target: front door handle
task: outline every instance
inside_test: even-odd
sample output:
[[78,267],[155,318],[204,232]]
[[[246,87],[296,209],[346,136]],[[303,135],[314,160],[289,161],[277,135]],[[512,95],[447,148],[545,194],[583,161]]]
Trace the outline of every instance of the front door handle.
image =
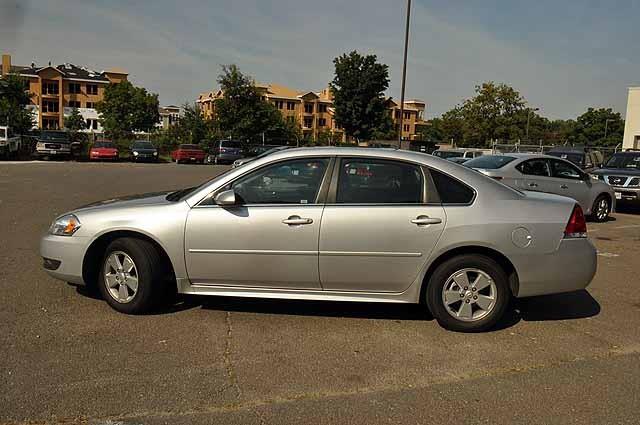
[[538,187],[538,184],[534,183],[529,183],[529,187],[536,188],[534,187]]
[[299,216],[295,215],[293,215],[283,220],[282,223],[292,226],[295,225],[301,225],[312,224],[313,220],[310,218],[303,218]]
[[442,223],[442,220],[439,218],[431,218],[427,216],[423,215],[421,215],[410,221],[410,222],[419,226],[423,226]]
[[568,189],[568,186],[564,184],[563,184],[559,187],[562,189]]

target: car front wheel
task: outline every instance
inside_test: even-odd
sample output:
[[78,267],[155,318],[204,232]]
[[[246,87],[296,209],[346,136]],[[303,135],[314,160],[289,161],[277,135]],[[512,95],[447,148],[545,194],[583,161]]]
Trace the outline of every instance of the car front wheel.
[[141,239],[131,238],[119,238],[110,243],[106,250],[101,266],[99,278],[99,288],[102,296],[112,308],[120,312],[130,314],[138,314],[147,312],[161,299],[164,291],[165,282],[161,258],[156,248],[149,242]]
[[603,222],[607,220],[611,211],[611,202],[608,196],[604,195],[599,195],[594,202],[592,209],[592,219],[597,222]]
[[506,274],[499,264],[487,256],[475,254],[467,254],[454,257],[444,262],[437,267],[431,277],[426,291],[428,307],[440,325],[449,330],[464,332],[478,332],[488,330],[497,324],[506,310],[511,296],[508,284],[508,279]]

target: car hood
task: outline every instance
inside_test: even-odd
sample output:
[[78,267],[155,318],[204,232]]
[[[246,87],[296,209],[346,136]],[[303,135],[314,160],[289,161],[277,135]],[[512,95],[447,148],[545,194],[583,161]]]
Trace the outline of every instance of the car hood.
[[152,205],[170,204],[171,202],[166,199],[166,195],[173,191],[164,191],[162,192],[156,192],[132,195],[109,199],[98,201],[77,208],[73,211],[78,212],[98,209],[102,210],[109,209],[115,209],[132,207]]
[[634,169],[612,168],[603,168],[591,171],[591,174],[598,175],[610,175],[631,176],[640,176],[640,169]]

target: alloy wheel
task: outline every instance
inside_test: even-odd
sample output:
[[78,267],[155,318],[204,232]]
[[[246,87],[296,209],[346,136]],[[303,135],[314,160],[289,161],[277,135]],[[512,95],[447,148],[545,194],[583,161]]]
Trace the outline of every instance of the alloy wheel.
[[442,292],[442,300],[446,310],[450,315],[456,319],[467,322],[472,322],[480,320],[487,316],[494,308],[496,304],[497,290],[496,284],[490,276],[482,270],[475,268],[466,268],[455,272],[448,278],[443,287]]
[[136,295],[138,290],[138,272],[135,264],[131,257],[126,253],[122,251],[112,251],[106,259],[103,267],[104,283],[109,295],[115,300],[120,303],[130,303]]
[[608,201],[604,198],[602,198],[598,203],[596,209],[596,217],[597,217],[599,221],[604,221],[608,215],[609,211],[609,205]]

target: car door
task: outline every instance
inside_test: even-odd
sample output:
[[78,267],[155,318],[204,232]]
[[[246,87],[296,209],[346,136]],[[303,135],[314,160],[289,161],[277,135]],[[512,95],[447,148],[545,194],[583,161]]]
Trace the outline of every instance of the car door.
[[401,161],[362,157],[344,157],[336,161],[320,231],[319,256],[320,279],[323,289],[331,291],[402,292],[415,280],[438,240],[445,226],[446,218],[443,208],[434,195],[435,190],[427,190],[428,176],[419,165]]
[[558,159],[550,159],[551,171],[552,175],[550,182],[554,193],[573,198],[580,204],[585,211],[591,207],[590,202],[590,185],[584,177],[584,173],[570,162]]
[[542,192],[550,192],[551,188],[549,184],[551,173],[548,161],[546,158],[533,158],[524,161],[514,167],[522,174],[523,178],[516,180],[516,184],[519,189]]
[[185,234],[185,257],[189,278],[193,284],[295,289],[320,289],[318,266],[318,239],[324,200],[320,191],[332,158],[322,157],[284,160],[252,170],[217,191],[234,190],[238,205],[222,207],[210,201],[192,208],[187,219]]

